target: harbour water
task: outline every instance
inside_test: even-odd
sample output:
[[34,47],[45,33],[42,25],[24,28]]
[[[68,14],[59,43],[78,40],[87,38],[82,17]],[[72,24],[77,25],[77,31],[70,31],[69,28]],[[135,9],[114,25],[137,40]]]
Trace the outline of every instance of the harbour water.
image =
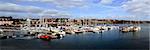
[[[0,42],[0,47],[2,50],[4,49],[17,50],[17,49],[19,50],[24,49],[22,50],[27,49],[27,50],[32,49],[39,50],[50,49],[48,50],[53,49],[137,49],[142,50],[140,49],[148,50],[149,48],[149,35],[150,25],[148,24],[141,24],[141,28],[142,28],[141,30],[137,32],[133,32],[123,33],[118,30],[112,30],[101,33],[93,33],[91,32],[80,34],[66,35],[64,38],[60,39],[56,39],[49,41],[44,41],[39,39],[35,39],[21,40],[17,39],[19,40],[11,39],[1,39]],[[21,33],[19,32],[8,32],[11,33]]]

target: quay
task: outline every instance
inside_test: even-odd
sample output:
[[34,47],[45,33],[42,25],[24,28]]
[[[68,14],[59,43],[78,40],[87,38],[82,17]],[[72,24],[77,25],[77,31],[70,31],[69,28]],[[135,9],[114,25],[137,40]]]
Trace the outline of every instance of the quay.
[[0,29],[3,30],[5,32],[10,32],[15,31],[19,31],[21,30],[9,29]]

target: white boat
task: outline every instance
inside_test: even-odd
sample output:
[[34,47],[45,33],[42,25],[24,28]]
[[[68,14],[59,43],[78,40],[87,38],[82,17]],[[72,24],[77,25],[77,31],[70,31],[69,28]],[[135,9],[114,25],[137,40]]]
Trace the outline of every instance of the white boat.
[[65,34],[67,33],[57,28],[53,28],[51,31],[55,32],[51,34],[55,35],[58,34],[59,34],[63,36],[67,35]]
[[113,26],[113,29],[119,29],[119,26]]
[[131,28],[129,27],[122,27],[120,30],[120,31],[125,32],[129,32]]
[[131,26],[127,27],[122,27],[121,31],[124,32],[135,32],[141,30],[141,27],[137,26]]
[[132,30],[133,32],[141,30],[141,27],[137,26],[133,26],[135,27],[131,28],[131,32]]
[[66,35],[66,32],[62,31],[61,31],[57,33],[61,35],[64,36]]
[[108,29],[108,27],[106,26],[102,26],[102,29],[107,31]]
[[3,32],[2,28],[1,30],[0,28],[0,32]]
[[109,28],[106,26],[95,26],[101,30],[107,30]]
[[0,33],[0,38],[4,36],[4,34]]
[[50,31],[50,28],[40,27],[24,27],[20,30],[27,31],[37,32]]
[[91,27],[84,27],[84,31],[87,32],[93,32],[93,28]]
[[75,34],[75,32],[71,29],[67,29],[64,31],[68,34]]
[[118,29],[118,27],[116,26],[107,26],[108,28],[108,30]]
[[96,27],[97,28],[93,28],[93,32],[98,33],[100,32],[100,29]]
[[74,29],[76,30],[72,30],[76,33],[82,33],[84,32],[79,29]]

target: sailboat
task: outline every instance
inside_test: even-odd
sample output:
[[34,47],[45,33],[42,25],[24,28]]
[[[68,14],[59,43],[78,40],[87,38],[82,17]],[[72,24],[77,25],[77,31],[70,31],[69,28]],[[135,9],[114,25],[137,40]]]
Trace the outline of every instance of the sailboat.
[[41,21],[44,19],[40,19],[40,22],[39,27],[30,27],[31,25],[30,21],[31,23],[31,19],[28,18],[27,21],[27,26],[23,27],[22,28],[21,30],[32,32],[46,32],[50,31],[50,28],[46,27],[44,27],[44,21]]
[[74,33],[73,28],[66,28],[65,30],[66,34],[75,34],[75,31]]
[[[124,32],[134,32],[142,30],[141,29],[141,27],[140,26],[132,25],[131,25],[132,26],[122,27],[121,31]],[[131,24],[131,20],[130,23]]]
[[[136,25],[132,26],[131,31],[134,32],[142,30],[141,29],[141,27],[139,26],[134,26]],[[138,23],[139,25],[139,20]]]

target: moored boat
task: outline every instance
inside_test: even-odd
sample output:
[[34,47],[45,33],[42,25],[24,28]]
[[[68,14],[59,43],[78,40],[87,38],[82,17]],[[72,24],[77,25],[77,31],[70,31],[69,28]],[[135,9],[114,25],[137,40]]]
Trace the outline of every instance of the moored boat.
[[124,27],[120,28],[120,31],[125,32],[129,32],[130,30],[130,28],[128,27]]
[[76,33],[82,33],[84,32],[79,29],[78,29],[73,31]]
[[2,28],[1,30],[0,28],[0,32],[3,32]]
[[95,33],[99,33],[100,31],[100,29],[98,28],[93,28],[93,32]]
[[132,28],[131,27],[131,31],[134,32],[141,30],[141,27],[135,26]]
[[120,30],[120,31],[125,32],[135,32],[141,30],[141,27],[137,26],[129,26],[127,27],[122,27]]
[[72,30],[69,29],[65,30],[66,34],[74,34],[76,33]]

